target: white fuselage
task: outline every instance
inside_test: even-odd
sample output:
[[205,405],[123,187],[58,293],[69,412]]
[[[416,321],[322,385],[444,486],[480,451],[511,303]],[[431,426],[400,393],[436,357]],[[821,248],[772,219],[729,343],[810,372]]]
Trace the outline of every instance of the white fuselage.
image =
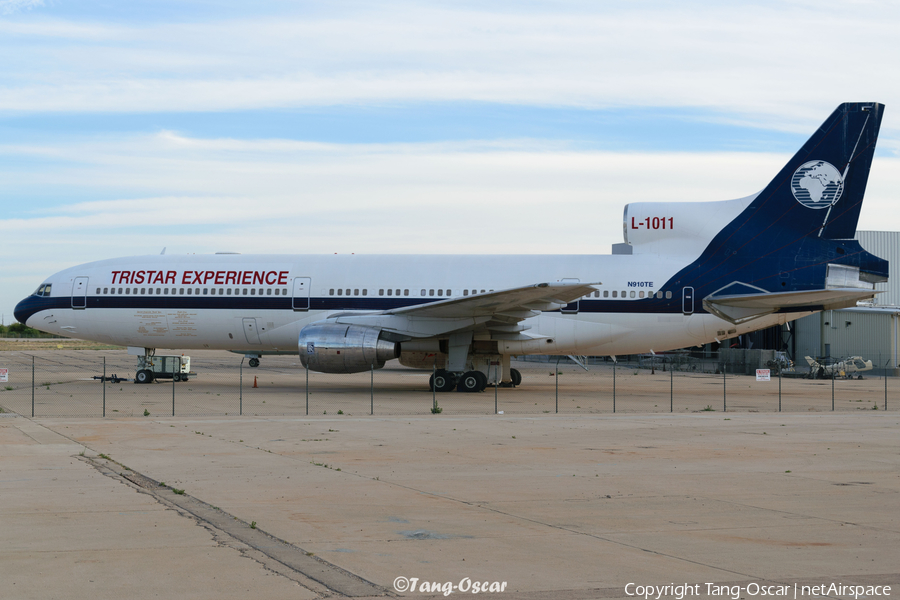
[[[609,355],[668,350],[722,340],[809,313],[774,314],[737,326],[702,311],[701,299],[685,300],[684,289],[667,289],[665,284],[685,263],[684,257],[673,259],[654,254],[601,256],[477,255],[219,255],[141,256],[93,262],[62,271],[45,281],[51,285],[50,298],[72,299],[29,315],[27,324],[43,331],[126,346],[180,349],[210,348],[243,352],[297,352],[298,333],[304,326],[337,313],[364,313],[546,282],[573,280],[594,284],[596,291],[562,312],[546,312],[525,320],[526,333],[542,342],[500,341],[500,353]],[[658,293],[666,301],[666,309],[647,312],[641,300]]]

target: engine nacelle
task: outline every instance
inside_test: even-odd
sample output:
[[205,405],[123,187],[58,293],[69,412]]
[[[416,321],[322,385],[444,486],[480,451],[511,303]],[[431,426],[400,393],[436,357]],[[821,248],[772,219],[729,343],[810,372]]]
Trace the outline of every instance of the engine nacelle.
[[386,361],[399,357],[399,344],[382,339],[380,329],[356,325],[345,325],[334,323],[315,323],[306,326],[300,331],[298,344],[301,363],[312,370],[325,373],[355,373],[383,367]]

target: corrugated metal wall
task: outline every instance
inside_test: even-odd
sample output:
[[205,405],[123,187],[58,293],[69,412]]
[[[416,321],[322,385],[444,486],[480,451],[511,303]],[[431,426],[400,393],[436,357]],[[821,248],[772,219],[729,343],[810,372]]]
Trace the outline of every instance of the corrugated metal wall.
[[900,276],[895,276],[894,273],[900,273],[900,269],[896,271],[895,266],[900,267],[900,232],[878,231],[857,231],[856,238],[865,250],[877,256],[886,260],[890,263],[890,277],[888,282],[876,284],[876,290],[885,292],[876,296],[875,301],[876,306],[890,306],[895,307],[900,306]]
[[825,312],[800,319],[793,324],[796,343],[795,362],[802,364],[804,356],[821,356],[826,354],[826,345],[830,346],[830,357],[839,358],[858,355],[882,365],[889,360],[895,367],[898,363],[897,350],[900,320],[897,313],[893,311],[879,311],[855,309],[845,309]]

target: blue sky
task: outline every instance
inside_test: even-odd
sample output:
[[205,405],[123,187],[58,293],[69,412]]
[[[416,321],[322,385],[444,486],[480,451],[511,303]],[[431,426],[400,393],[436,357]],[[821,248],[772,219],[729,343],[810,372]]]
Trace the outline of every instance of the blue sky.
[[729,199],[757,192],[840,101],[882,101],[887,107],[860,228],[899,229],[900,215],[892,203],[899,179],[900,123],[893,112],[900,82],[894,75],[900,52],[896,39],[900,8],[869,1],[720,3],[716,2],[269,2],[0,0],[0,198],[4,207],[0,251],[6,260],[0,288],[0,310],[9,324],[14,304],[53,272],[81,262],[131,254],[211,252],[608,253],[610,244],[621,241],[621,214],[626,202]]

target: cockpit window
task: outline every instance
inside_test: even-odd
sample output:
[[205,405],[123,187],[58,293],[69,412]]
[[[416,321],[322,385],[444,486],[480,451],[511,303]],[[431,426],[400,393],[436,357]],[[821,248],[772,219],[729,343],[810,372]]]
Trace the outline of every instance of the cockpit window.
[[51,284],[42,284],[36,291],[33,295],[44,297],[50,296],[51,288]]
[[45,286],[43,283],[35,292],[34,295],[38,296],[42,296]]
[[43,295],[45,297],[49,297],[51,294],[51,283],[50,285],[49,283],[44,286],[44,290]]

